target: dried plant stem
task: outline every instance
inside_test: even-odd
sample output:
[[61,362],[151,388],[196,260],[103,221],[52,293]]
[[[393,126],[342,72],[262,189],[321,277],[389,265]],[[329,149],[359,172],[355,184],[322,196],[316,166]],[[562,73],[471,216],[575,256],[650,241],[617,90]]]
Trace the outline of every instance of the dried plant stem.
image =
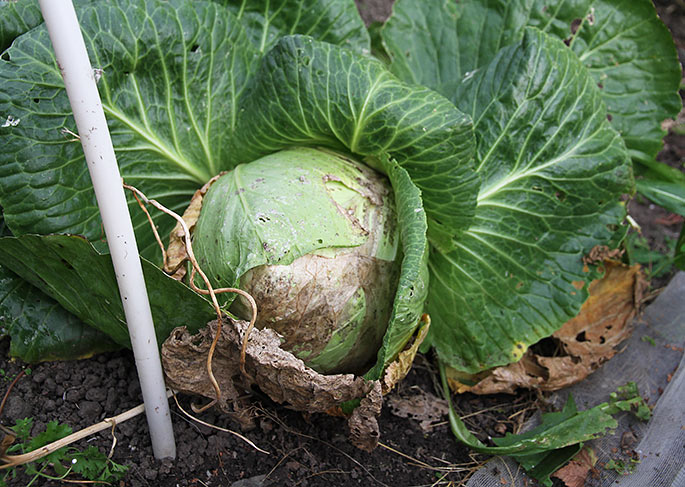
[[163,266],[166,267],[167,263],[167,255],[166,250],[155,225],[150,214],[145,206],[141,201],[136,193],[133,193],[135,199],[142,210],[145,214],[147,218],[158,245],[161,249],[163,262]]
[[[247,299],[250,304],[252,312],[251,319],[242,341],[240,359],[240,367],[241,371],[244,376],[250,377],[245,369],[246,351],[248,342],[248,338],[256,322],[257,314],[257,306],[255,300],[250,294],[243,290],[238,288],[221,288],[214,290],[215,295],[226,292],[236,293]],[[192,268],[190,278],[190,285],[193,290],[206,296],[210,291],[199,288],[194,284],[195,267]],[[213,346],[209,351],[213,353]]]
[[[150,204],[161,211],[173,217],[181,226],[188,259],[191,262],[193,273],[197,272],[205,284],[208,290],[201,290],[194,285],[193,281],[194,273],[190,280],[191,286],[195,291],[210,296],[214,308],[217,315],[217,328],[216,333],[208,354],[207,361],[207,370],[209,379],[215,391],[216,398],[204,407],[200,408],[193,407],[194,412],[202,412],[217,403],[221,398],[221,390],[212,370],[212,360],[214,351],[219,338],[221,334],[223,319],[223,314],[216,297],[216,293],[210,283],[206,275],[200,267],[195,257],[192,247],[189,228],[183,218],[173,211],[168,209],[155,200],[148,199],[141,191],[134,187],[123,183],[123,187],[131,191],[142,199],[146,204]],[[252,329],[256,320],[257,310],[255,301],[250,295],[241,290],[233,288],[224,288],[228,292],[235,292],[247,297],[253,310],[252,318],[244,338],[240,361],[241,372],[245,373],[245,356],[244,352],[246,348],[250,330]]]
[[[99,423],[90,426],[42,447],[27,453],[19,455],[3,455],[0,459],[6,463],[0,466],[0,470],[5,469],[32,462],[44,457],[72,443],[91,435],[109,428],[113,428],[117,424],[121,423],[138,415],[144,412],[145,408],[144,403],[116,416],[105,419]],[[168,397],[172,394],[168,391],[167,395]]]

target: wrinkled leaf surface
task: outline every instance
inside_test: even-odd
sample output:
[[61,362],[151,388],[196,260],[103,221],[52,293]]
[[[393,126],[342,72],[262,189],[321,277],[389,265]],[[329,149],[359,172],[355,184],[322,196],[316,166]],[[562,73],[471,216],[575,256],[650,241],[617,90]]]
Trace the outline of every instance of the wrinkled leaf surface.
[[631,188],[632,176],[625,149],[618,133],[607,123],[604,107],[595,84],[564,44],[532,28],[519,44],[503,50],[487,67],[482,69],[460,87],[458,99],[463,110],[469,110],[476,126],[478,170],[483,180],[473,225],[456,242],[457,249],[448,253],[433,252],[430,259],[431,287],[428,309],[433,319],[433,341],[441,358],[458,370],[473,372],[519,360],[527,346],[556,331],[564,322],[576,315],[587,296],[582,258],[591,248],[610,239],[612,225],[620,224],[625,210],[616,197]]

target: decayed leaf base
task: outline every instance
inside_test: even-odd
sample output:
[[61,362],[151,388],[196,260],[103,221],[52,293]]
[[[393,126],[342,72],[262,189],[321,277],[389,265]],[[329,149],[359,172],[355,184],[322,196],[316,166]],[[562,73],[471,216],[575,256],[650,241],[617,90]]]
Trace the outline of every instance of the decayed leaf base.
[[[223,394],[217,406],[224,412],[234,414],[245,423],[249,421],[237,400],[255,384],[274,401],[287,404],[294,409],[309,412],[326,412],[347,401],[360,399],[361,403],[349,418],[350,438],[355,446],[367,450],[373,449],[378,442],[379,430],[376,418],[380,413],[382,403],[381,384],[377,381],[368,381],[352,374],[322,375],[310,368],[292,354],[281,349],[279,336],[271,329],[251,330],[246,353],[245,371],[249,377],[244,376],[240,371],[239,360],[243,337],[249,323],[227,318],[222,327],[222,332],[214,353],[212,370]],[[209,349],[217,330],[217,322],[213,321],[196,335],[191,335],[184,327],[176,328],[162,346],[162,359],[168,386],[178,391],[214,399],[216,394],[209,380],[206,368],[206,361]]]
[[582,380],[617,353],[617,346],[631,334],[631,318],[637,314],[645,284],[638,265],[629,267],[619,262],[607,260],[605,277],[591,283],[589,289],[590,296],[583,306],[578,316],[564,324],[553,336],[560,348],[560,354],[556,356],[544,356],[528,350],[521,360],[508,366],[500,367],[475,375],[465,375],[453,370],[448,370],[450,388],[459,393],[468,391],[476,394],[513,393],[519,387],[552,391],[572,385]]

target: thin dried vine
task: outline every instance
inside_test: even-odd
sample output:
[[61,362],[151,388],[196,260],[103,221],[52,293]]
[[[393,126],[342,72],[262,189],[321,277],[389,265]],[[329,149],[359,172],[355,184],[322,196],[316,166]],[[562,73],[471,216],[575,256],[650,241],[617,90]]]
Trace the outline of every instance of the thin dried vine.
[[[244,296],[248,301],[252,309],[252,317],[243,339],[240,360],[240,368],[242,373],[249,378],[245,368],[245,353],[250,332],[253,328],[257,318],[257,306],[252,296],[242,290],[235,288],[222,288],[215,291],[206,275],[199,265],[195,257],[191,242],[191,232],[182,217],[153,199],[149,199],[138,189],[122,182],[124,188],[130,190],[145,203],[153,206],[164,213],[174,218],[182,228],[183,238],[187,256],[192,266],[192,273],[190,277],[190,285],[192,289],[201,294],[210,296],[215,311],[217,315],[217,330],[207,357],[207,372],[216,396],[211,402],[202,407],[192,406],[194,412],[199,413],[215,405],[221,398],[221,389],[212,371],[212,358],[221,333],[223,321],[223,314],[216,297],[216,293],[231,292]],[[198,288],[194,283],[194,276],[195,272],[200,275],[207,289]],[[155,230],[155,236],[160,244],[159,236]]]

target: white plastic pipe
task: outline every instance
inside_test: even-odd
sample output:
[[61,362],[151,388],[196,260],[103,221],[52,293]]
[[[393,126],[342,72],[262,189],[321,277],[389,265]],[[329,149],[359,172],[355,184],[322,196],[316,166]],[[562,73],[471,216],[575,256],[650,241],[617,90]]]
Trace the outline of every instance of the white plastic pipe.
[[155,458],[175,458],[176,450],[158,347],[136,242],[113,146],[95,80],[94,71],[90,63],[76,14],[71,0],[40,0],[41,9],[65,84],[95,192],[118,284],[129,331],[144,402]]

